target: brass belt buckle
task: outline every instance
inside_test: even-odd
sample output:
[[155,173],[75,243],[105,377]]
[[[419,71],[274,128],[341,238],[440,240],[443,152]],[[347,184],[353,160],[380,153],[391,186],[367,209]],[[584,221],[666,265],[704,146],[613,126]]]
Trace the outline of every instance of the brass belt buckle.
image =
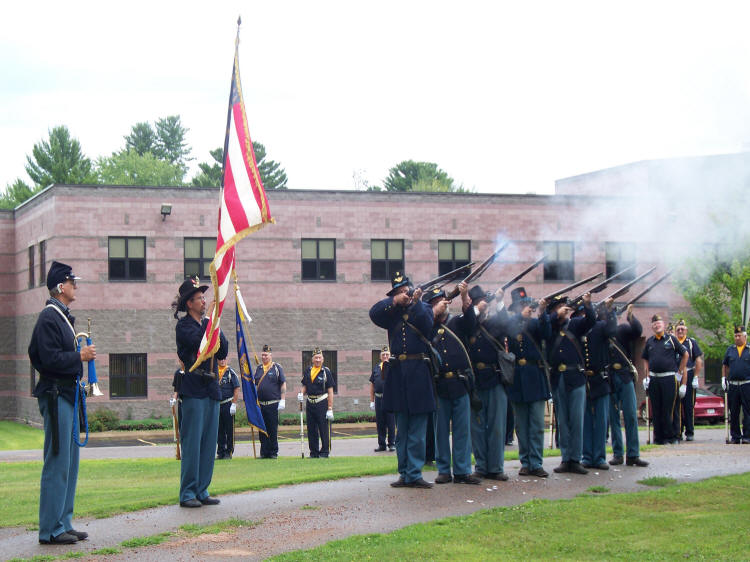
[[446,372],[444,375],[445,378],[453,378],[454,374],[452,371],[448,371],[450,372]]
[[401,353],[398,357],[399,361],[405,361],[407,356],[408,355]]
[[560,363],[558,367],[559,372],[564,372],[567,370],[567,366],[563,363]]
[[587,376],[593,376],[594,374],[595,373],[591,370],[585,370],[586,377]]
[[524,366],[527,364],[527,360],[524,358],[522,358],[518,360],[518,365],[520,366]]
[[613,366],[614,369],[616,370],[620,370],[622,368],[622,364],[618,363],[614,363]]
[[481,370],[485,368],[486,366],[486,364],[482,362],[477,363],[477,369]]

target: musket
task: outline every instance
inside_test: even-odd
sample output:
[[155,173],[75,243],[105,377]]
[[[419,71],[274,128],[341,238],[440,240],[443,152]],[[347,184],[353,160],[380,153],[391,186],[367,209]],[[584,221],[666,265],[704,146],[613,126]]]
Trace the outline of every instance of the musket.
[[[628,272],[636,266],[633,265],[618,272],[606,279],[596,285],[585,292],[592,294],[598,293],[602,291],[615,279]],[[571,306],[575,308],[581,304],[583,299],[583,293],[576,298],[571,300]]]
[[654,266],[648,270],[644,273],[638,276],[623,286],[606,297],[604,300],[611,299],[615,299],[627,293],[632,286],[643,279],[647,276],[651,274],[657,268]]
[[472,267],[477,263],[475,262],[471,262],[419,285],[411,290],[407,293],[411,296],[416,289],[420,289],[424,292],[438,285],[442,286],[452,281],[463,274],[470,272]]
[[171,408],[172,412],[173,424],[173,438],[176,445],[176,460],[181,460],[181,447],[179,427],[178,410],[177,405],[172,405]]
[[500,288],[504,291],[513,285],[534,269],[539,265],[544,262],[547,256],[542,256],[541,258],[522,271],[522,272],[514,277],[509,281]]
[[[467,284],[474,280],[478,279],[494,262],[497,257],[510,243],[506,242],[473,271],[461,281]],[[458,287],[456,287],[446,294],[446,299],[451,300],[456,297],[459,293]]]
[[548,301],[559,295],[561,295],[573,289],[590,282],[602,276],[604,272],[599,272],[599,273],[569,285],[545,296],[542,299]]
[[630,305],[633,304],[639,300],[669,276],[672,274],[672,269],[659,278],[645,289],[638,294],[621,307],[616,310],[618,315]]

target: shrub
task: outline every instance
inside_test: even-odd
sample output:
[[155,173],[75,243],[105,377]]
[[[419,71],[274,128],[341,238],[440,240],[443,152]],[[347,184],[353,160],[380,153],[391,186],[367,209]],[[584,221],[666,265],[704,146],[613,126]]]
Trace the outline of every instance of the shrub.
[[89,431],[94,432],[113,430],[117,429],[120,423],[119,417],[117,413],[111,410],[105,408],[101,408],[92,412],[87,412],[88,418]]

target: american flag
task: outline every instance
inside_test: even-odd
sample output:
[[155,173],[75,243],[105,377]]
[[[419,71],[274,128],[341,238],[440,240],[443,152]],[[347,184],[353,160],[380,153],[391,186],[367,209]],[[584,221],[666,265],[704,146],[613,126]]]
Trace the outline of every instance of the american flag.
[[214,307],[201,343],[197,359],[191,370],[215,353],[219,346],[219,324],[235,264],[235,243],[268,223],[275,222],[271,215],[257,165],[248,126],[240,80],[238,51],[240,22],[239,20],[233,67],[224,150],[222,189],[218,220],[217,246],[215,256],[209,268],[214,292]]

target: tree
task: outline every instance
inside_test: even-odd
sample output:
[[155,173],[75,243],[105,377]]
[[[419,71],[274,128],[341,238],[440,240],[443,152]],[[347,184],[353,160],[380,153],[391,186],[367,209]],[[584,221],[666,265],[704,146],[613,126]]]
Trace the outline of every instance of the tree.
[[386,191],[431,191],[465,193],[469,192],[461,186],[457,186],[452,178],[435,163],[425,162],[416,162],[412,160],[405,160],[390,169],[389,174],[384,181],[384,187]]
[[[19,178],[12,184],[8,184],[5,191],[0,198],[0,208],[5,209],[13,209],[34,195],[35,191]],[[37,191],[41,189],[40,187]]]
[[729,262],[717,262],[707,276],[700,276],[693,270],[682,283],[682,294],[691,306],[691,311],[686,315],[686,321],[696,326],[699,330],[699,340],[702,349],[707,358],[722,359],[728,346],[733,342],[733,326],[740,323],[740,302],[745,281],[750,278],[750,254],[741,258],[736,258]]
[[159,159],[150,152],[140,155],[134,148],[114,153],[109,157],[100,157],[96,163],[96,171],[98,182],[103,184],[118,185],[161,186],[182,186],[185,171],[181,166]]
[[168,161],[172,164],[176,164],[186,168],[186,162],[193,159],[189,156],[191,149],[185,141],[186,133],[190,130],[182,126],[179,115],[175,115],[158,119],[155,124],[156,136],[154,155],[161,159]]
[[134,125],[131,130],[131,134],[124,137],[126,142],[125,150],[135,150],[136,154],[143,156],[146,152],[156,153],[156,143],[157,137],[151,125],[147,122],[139,122]]
[[[265,189],[287,189],[287,176],[280,164],[272,160],[265,160],[266,152],[264,145],[258,142],[253,142],[253,146],[260,175]],[[192,179],[192,186],[220,186],[223,162],[223,148],[218,148],[209,152],[214,160],[212,163],[205,162],[198,165],[201,171]]]
[[93,182],[92,168],[91,161],[83,155],[79,141],[71,137],[66,126],[58,126],[49,131],[49,140],[35,144],[32,151],[33,158],[28,156],[25,168],[29,176],[37,187],[45,187],[53,183],[68,184],[81,184]]

